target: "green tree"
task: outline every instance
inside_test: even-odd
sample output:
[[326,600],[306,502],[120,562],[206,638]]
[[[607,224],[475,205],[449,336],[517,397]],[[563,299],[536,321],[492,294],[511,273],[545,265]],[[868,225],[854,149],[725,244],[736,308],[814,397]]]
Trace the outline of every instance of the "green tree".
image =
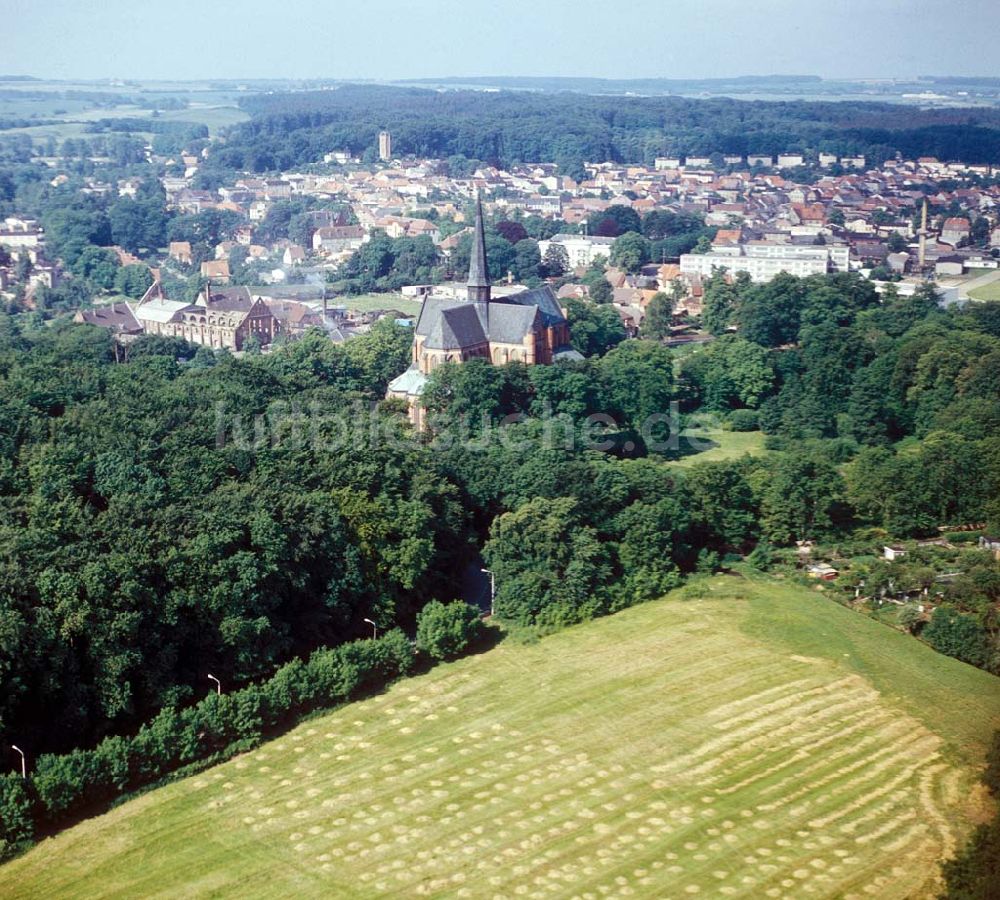
[[960,612],[951,605],[943,604],[934,610],[930,622],[923,630],[921,636],[937,651],[956,658],[975,666],[983,666],[988,656],[988,646],[986,632],[973,616]]
[[725,272],[715,271],[704,284],[702,321],[706,329],[716,336],[724,334],[731,323],[739,303],[741,290],[743,286],[740,282],[730,283]]
[[561,277],[569,271],[570,267],[570,262],[568,253],[564,245],[556,243],[549,243],[541,263],[546,275],[550,277]]
[[460,656],[482,636],[483,630],[482,620],[477,609],[461,601],[455,601],[446,605],[432,599],[417,615],[416,646],[434,659],[443,660]]
[[642,224],[638,213],[629,207],[621,205],[612,205],[602,212],[594,212],[588,219],[587,233],[593,235],[612,237],[623,235],[628,232],[641,232]]
[[644,336],[660,340],[669,337],[672,320],[673,301],[669,295],[659,290],[651,299],[647,307],[641,330]]
[[682,376],[686,390],[686,397],[689,403],[718,411],[744,407],[757,408],[774,387],[775,375],[767,350],[734,334],[725,334],[701,351],[686,358],[682,365]]
[[788,545],[797,540],[814,539],[833,530],[842,514],[841,509],[844,486],[840,475],[830,463],[803,451],[779,454],[769,466],[768,479],[761,496],[762,527],[769,540],[777,545]]
[[589,287],[588,294],[590,300],[597,304],[608,304],[612,302],[613,296],[613,290],[609,281],[601,274],[601,277],[593,282]]
[[141,298],[153,283],[153,276],[148,267],[144,265],[128,265],[120,268],[115,277],[114,287],[116,291],[129,297],[136,299]]
[[587,301],[575,299],[569,299],[566,304],[567,316],[572,347],[585,356],[600,356],[626,338],[626,332],[616,308],[608,305],[596,305]]
[[610,260],[613,265],[621,268],[630,273],[638,273],[644,265],[650,261],[651,255],[651,247],[649,241],[636,231],[629,231],[617,238],[612,246]]
[[516,279],[524,281],[530,281],[538,278],[542,261],[537,242],[529,238],[525,238],[514,245],[514,256],[512,267]]
[[110,250],[100,247],[88,246],[82,252],[72,267],[73,273],[83,278],[87,278],[96,286],[104,290],[109,290],[113,288],[120,265],[116,254]]

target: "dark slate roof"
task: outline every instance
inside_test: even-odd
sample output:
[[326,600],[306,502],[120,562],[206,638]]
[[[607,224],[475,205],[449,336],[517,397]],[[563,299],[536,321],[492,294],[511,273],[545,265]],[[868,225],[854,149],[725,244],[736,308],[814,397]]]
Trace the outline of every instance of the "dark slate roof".
[[[488,323],[489,339],[493,342],[513,344],[522,343],[526,335],[530,333],[541,314],[537,306],[531,305],[517,305],[499,302],[495,303],[490,302],[488,313]],[[477,304],[479,308],[486,304]],[[482,313],[485,317],[485,308]]]
[[449,350],[467,348],[489,341],[500,343],[522,343],[526,335],[532,332],[537,323],[547,326],[563,322],[564,318],[551,288],[547,286],[485,303],[429,297],[424,302],[415,329],[416,334],[425,338],[424,345],[429,349]]
[[244,286],[234,287],[211,287],[209,308],[215,311],[249,311],[255,302],[248,287]]
[[552,289],[548,284],[541,287],[525,291],[518,294],[502,298],[498,303],[515,303],[522,306],[535,306],[541,311],[543,322],[547,327],[565,321],[562,310]]
[[131,308],[125,303],[114,303],[109,305],[79,311],[79,318],[85,323],[99,326],[121,333],[141,333],[143,329],[141,324],[136,318]]
[[425,344],[428,348],[449,350],[468,347],[483,343],[487,340],[479,308],[486,304],[465,303],[440,310],[439,314],[435,317],[426,338]]

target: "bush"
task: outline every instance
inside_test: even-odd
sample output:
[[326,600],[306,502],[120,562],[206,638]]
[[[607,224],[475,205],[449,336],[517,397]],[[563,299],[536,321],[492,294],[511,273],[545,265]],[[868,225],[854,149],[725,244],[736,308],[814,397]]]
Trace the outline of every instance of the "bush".
[[759,426],[759,417],[756,410],[744,409],[736,409],[729,414],[728,423],[732,431],[739,432],[749,432],[758,430]]
[[0,776],[0,861],[12,855],[32,840],[34,833],[34,825],[32,817],[32,803],[28,788],[28,782],[15,773],[8,773]]
[[774,562],[774,554],[773,549],[770,544],[765,541],[760,541],[753,550],[747,557],[747,562],[754,568],[760,571],[767,571]]
[[416,639],[417,647],[434,659],[440,660],[452,658],[461,654],[482,636],[483,624],[477,609],[461,601],[455,601],[446,605],[436,600],[432,600],[418,613]]
[[937,651],[956,658],[975,666],[982,667],[988,656],[988,642],[986,633],[974,616],[960,612],[950,605],[942,605],[935,610],[929,623],[922,632],[923,638]]

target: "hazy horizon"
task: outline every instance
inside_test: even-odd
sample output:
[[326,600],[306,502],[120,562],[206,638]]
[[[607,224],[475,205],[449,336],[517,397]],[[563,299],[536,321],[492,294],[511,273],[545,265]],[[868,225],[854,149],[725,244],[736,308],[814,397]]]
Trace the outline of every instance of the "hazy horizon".
[[274,79],[400,80],[410,78],[557,77],[702,79],[795,73],[833,79],[908,79],[931,74],[990,78],[987,61],[996,57],[995,35],[1000,32],[1000,5],[993,0],[961,0],[949,5],[920,0],[843,0],[831,5],[812,0],[658,0],[633,0],[616,6],[595,0],[552,0],[544,5],[512,0],[500,5],[479,0],[375,0],[362,6],[319,0],[289,0],[277,6],[262,0],[246,0],[236,9],[184,0],[142,9],[125,0],[107,0],[92,6],[68,0],[52,0],[43,7],[23,0],[0,0],[0,12],[9,28],[1,74],[66,80],[143,79],[149,80]]

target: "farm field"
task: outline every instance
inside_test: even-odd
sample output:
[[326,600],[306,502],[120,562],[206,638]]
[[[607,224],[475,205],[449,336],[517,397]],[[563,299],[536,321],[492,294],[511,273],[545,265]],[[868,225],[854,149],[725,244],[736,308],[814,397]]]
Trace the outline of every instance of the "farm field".
[[651,603],[525,645],[507,640],[489,652],[435,668],[369,699],[314,719],[255,751],[143,796],[47,841],[0,870],[0,894],[6,898],[379,896],[492,897],[932,897],[938,862],[963,841],[984,800],[975,778],[989,734],[1000,718],[1000,679],[942,656],[805,588],[750,575],[714,577]]

